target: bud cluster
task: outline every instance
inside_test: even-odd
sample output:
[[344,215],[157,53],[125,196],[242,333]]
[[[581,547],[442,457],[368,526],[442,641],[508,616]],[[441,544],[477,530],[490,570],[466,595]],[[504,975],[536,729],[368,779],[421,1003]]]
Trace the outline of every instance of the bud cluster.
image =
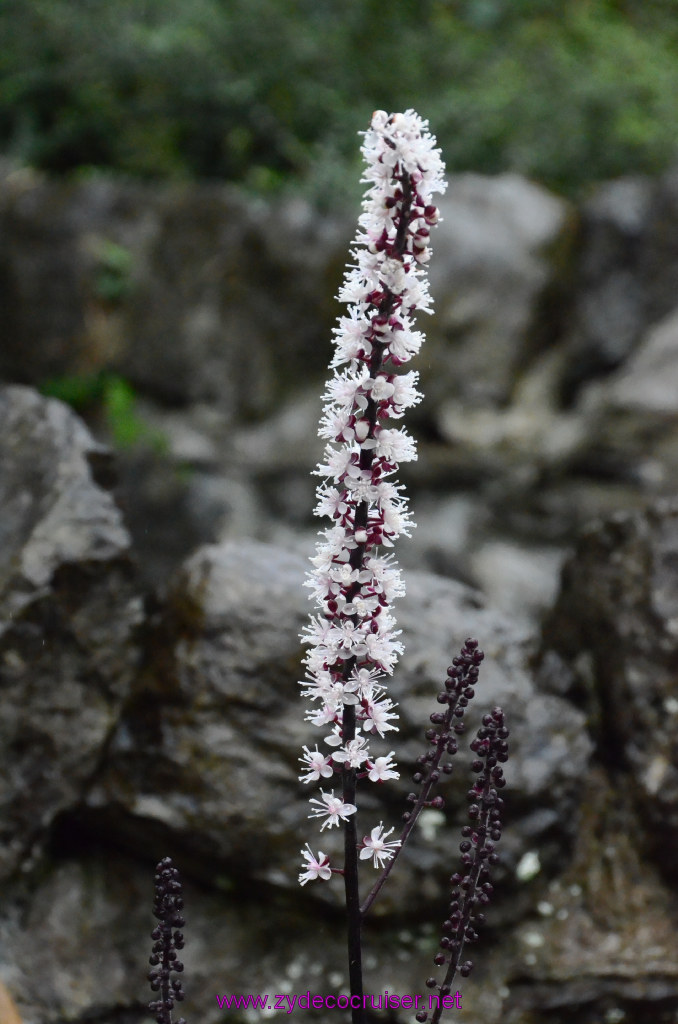
[[[446,706],[444,711],[433,712],[430,716],[431,726],[425,733],[430,748],[417,758],[417,769],[413,776],[413,782],[420,787],[419,792],[408,793],[407,802],[413,806],[401,816],[404,823],[399,842],[400,847],[404,846],[423,808],[442,810],[446,802],[441,795],[431,796],[442,775],[449,776],[454,768],[451,758],[459,751],[457,737],[465,732],[464,718],[467,707],[475,695],[475,688],[484,654],[478,647],[478,640],[468,638],[448,669],[444,687],[437,695],[437,704]],[[393,865],[391,860],[361,907],[364,914],[372,906]],[[361,857],[367,855],[363,849]]]
[[[302,694],[312,702],[305,718],[317,727],[328,729],[329,754],[303,748],[304,783],[330,778],[347,770],[376,783],[397,777],[392,754],[373,758],[368,737],[395,729],[395,711],[382,680],[391,673],[401,649],[391,606],[404,591],[400,573],[387,549],[412,527],[403,490],[392,478],[400,463],[417,458],[414,441],[404,429],[390,425],[420,400],[416,372],[397,372],[418,352],[424,336],[412,327],[416,311],[431,312],[425,270],[429,255],[429,231],[439,218],[431,193],[444,191],[443,164],[426,124],[414,111],[391,115],[375,112],[362,149],[367,164],[363,180],[368,183],[350,268],[338,297],[350,306],[335,330],[334,378],[328,383],[320,434],[326,441],[325,457],[317,472],[322,478],[315,513],[332,521],[321,534],[308,584],[318,608],[302,638],[310,645]],[[337,825],[356,810],[355,804],[345,802],[331,791],[311,800],[313,817],[324,818],[321,828]],[[383,844],[384,833],[372,831],[382,859],[390,854]],[[316,877],[328,876],[327,861],[318,855]],[[307,870],[315,871],[306,852]]]
[[[179,978],[171,979],[171,974],[183,972],[184,966],[177,956],[177,951],[184,947],[184,936],[180,930],[185,924],[182,912],[184,904],[179,874],[170,857],[166,857],[156,865],[155,884],[155,895],[153,913],[159,923],[150,934],[154,942],[149,962],[152,968],[147,977],[152,991],[160,993],[160,997],[150,1002],[148,1007],[158,1024],[172,1024],[172,1010],[176,1001],[184,1001],[183,987]],[[182,1016],[175,1024],[187,1024]]]
[[[440,951],[433,959],[437,966],[448,965],[445,977],[440,986],[432,976],[426,983],[429,988],[438,987],[441,995],[449,995],[452,981],[457,970],[466,978],[474,965],[470,960],[462,961],[464,945],[477,939],[476,925],[484,923],[484,913],[479,909],[489,903],[494,889],[490,881],[490,866],[497,865],[499,858],[494,848],[501,837],[503,801],[497,792],[506,785],[501,765],[508,760],[508,741],[509,731],[505,724],[503,710],[497,707],[483,717],[482,724],[470,746],[476,757],[470,768],[479,776],[468,793],[469,806],[468,814],[471,824],[463,827],[460,846],[462,869],[451,876],[453,888],[447,918],[442,925],[443,935],[440,944]],[[425,1022],[427,1014],[422,1012],[416,1015],[417,1022]],[[436,1010],[432,1019],[433,1024],[440,1018]]]
[[[464,716],[467,706],[475,695],[475,685],[478,681],[479,667],[484,658],[484,652],[478,649],[478,640],[468,638],[448,669],[444,689],[437,694],[437,704],[446,705],[445,711],[435,712],[430,715],[432,727],[425,732],[432,749],[417,758],[418,769],[413,776],[413,781],[422,787],[420,796],[414,793],[409,794],[407,801],[415,805],[415,812],[421,807],[444,808],[444,800],[441,795],[428,800],[431,791],[439,780],[441,772],[447,776],[453,772],[453,762],[447,761],[441,765],[442,755],[454,756],[458,749],[457,736],[465,732]],[[406,823],[410,820],[412,813],[408,812],[402,817]]]

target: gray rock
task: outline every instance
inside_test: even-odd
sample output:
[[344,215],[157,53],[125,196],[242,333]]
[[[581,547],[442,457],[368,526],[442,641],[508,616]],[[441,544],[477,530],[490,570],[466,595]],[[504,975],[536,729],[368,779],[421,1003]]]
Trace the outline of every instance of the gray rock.
[[646,287],[646,323],[650,325],[667,316],[676,306],[676,281],[678,277],[678,244],[676,240],[676,228],[678,224],[678,164],[658,179],[653,189],[651,202],[646,217],[646,238],[643,250],[640,270]]
[[584,790],[580,826],[571,864],[562,876],[548,883],[531,917],[520,924],[512,937],[513,961],[506,971],[506,994],[502,1021],[519,1024],[537,1019],[578,1022],[673,1019],[678,998],[678,942],[672,915],[673,893],[665,887],[656,870],[644,860],[636,816],[621,786],[599,769],[591,773]]
[[308,371],[320,372],[325,360],[318,348],[318,337],[328,337],[334,312],[331,300],[348,239],[346,228],[322,218],[300,201],[275,206],[243,197],[222,186],[203,186],[189,190],[164,192],[156,201],[155,231],[140,260],[136,283],[128,306],[126,328],[134,343],[127,348],[122,369],[151,392],[181,403],[207,400],[235,418],[259,416],[271,411]]
[[[11,379],[34,383],[46,377],[115,369],[145,392],[175,405],[205,401],[220,408],[230,419],[261,417],[279,406],[310,374],[320,376],[329,359],[331,326],[337,311],[333,300],[355,224],[322,216],[300,200],[269,204],[220,185],[162,188],[100,180],[80,183],[52,182],[24,172],[0,180],[0,296],[9,328],[0,358],[0,371]],[[569,274],[573,218],[568,204],[515,174],[491,178],[469,174],[452,177],[436,239],[432,278],[439,327],[429,327],[431,372],[424,368],[425,383],[434,400],[452,393],[489,403],[505,402],[523,365],[553,334],[558,298]],[[23,357],[30,344],[31,364]]]
[[[152,942],[153,863],[130,860],[112,852],[61,861],[35,887],[28,906],[13,905],[0,923],[0,946],[3,952],[2,970],[25,1024],[98,1021],[140,1024],[151,1020],[144,1007],[152,997],[146,977]],[[222,1024],[226,1010],[219,1010],[216,994],[270,994],[273,1005],[275,993],[331,992],[345,985],[343,935],[334,922],[310,901],[300,900],[296,909],[278,906],[267,889],[246,893],[235,879],[222,874],[218,887],[208,890],[192,883],[183,870],[186,946],[182,953],[186,1001],[176,1009],[199,1024]],[[313,919],[313,944],[308,943],[309,919]],[[420,957],[419,975],[425,968],[425,957]]]
[[134,633],[142,614],[128,557],[129,539],[111,495],[94,481],[106,474],[108,453],[95,443],[83,425],[62,403],[43,399],[27,388],[16,387],[0,390],[0,506],[3,511],[0,527],[0,678],[3,700],[0,722],[0,877],[29,864],[28,851],[39,846],[57,815],[78,800],[101,755],[102,748],[130,686],[138,656]]
[[[307,791],[297,782],[299,748],[318,739],[304,721],[297,685],[302,651],[298,636],[309,610],[303,586],[304,560],[267,545],[243,542],[203,548],[190,558],[170,589],[169,601],[155,639],[144,684],[122,718],[97,783],[87,796],[92,822],[133,847],[178,843],[198,873],[211,880],[225,867],[241,876],[287,889],[295,886],[298,847],[314,831],[305,821]],[[401,707],[400,735],[383,749],[397,748],[404,778],[425,746],[423,735],[449,662],[467,634],[478,635],[487,652],[475,716],[501,702],[511,722],[514,754],[508,775],[515,801],[522,808],[505,848],[507,884],[514,886],[517,864],[527,851],[541,846],[543,866],[552,870],[572,836],[573,811],[590,750],[581,715],[559,697],[535,694],[528,672],[529,640],[525,627],[482,607],[477,594],[461,585],[425,574],[408,574],[408,594],[397,612],[408,650],[390,688]],[[435,838],[444,824],[432,816],[429,825],[406,852],[408,866],[386,894],[385,908],[417,906],[439,899],[440,881],[450,868],[449,839]],[[365,807],[375,823],[401,814],[406,781],[399,788],[389,785],[365,794]],[[462,756],[448,793],[456,826],[464,821],[468,778]]]
[[678,769],[675,756],[678,739],[678,696],[675,683],[675,652],[678,633],[678,585],[675,578],[678,561],[678,505],[666,501],[646,511],[617,513],[606,521],[595,523],[583,534],[574,554],[564,568],[561,594],[545,625],[541,662],[542,685],[548,685],[553,674],[555,692],[570,692],[583,705],[593,726],[601,756],[610,769],[632,785],[642,826],[653,840],[659,861],[667,871],[675,874],[676,866],[673,851],[678,840]]
[[655,187],[650,178],[628,177],[602,184],[583,205],[581,213],[581,237],[576,270],[575,293],[565,340],[568,357],[561,383],[560,396],[569,404],[584,381],[607,373],[621,364],[634,349],[647,323],[645,282],[641,268],[649,211]]
[[472,405],[502,405],[509,399],[517,378],[544,343],[552,343],[558,296],[569,275],[574,219],[569,204],[514,173],[493,177],[465,174],[451,177],[447,193],[439,204],[443,220],[434,237],[434,257],[431,263],[431,290],[436,302],[435,321],[424,325],[433,342],[425,359],[434,361],[424,380],[429,401],[451,396],[460,397]]
[[[86,182],[52,182],[27,170],[3,178],[0,184],[0,299],[4,313],[6,334],[0,355],[0,373],[8,379],[33,384],[48,377],[95,372],[103,367],[115,367],[125,343],[124,329],[119,313],[121,301],[129,295],[136,253],[141,249],[153,223],[153,210],[146,188],[102,179]],[[129,253],[129,267],[123,257]]]
[[7,331],[0,355],[0,373],[11,380],[34,384],[48,377],[114,371],[132,380],[138,388],[173,405],[208,400],[230,418],[260,416],[274,409],[286,391],[326,363],[317,338],[328,337],[335,312],[333,301],[351,230],[338,221],[321,217],[301,200],[269,205],[219,184],[161,188],[102,179],[85,182],[52,182],[27,172],[0,179],[0,296]]
[[676,399],[676,389],[678,385],[678,307],[649,330],[633,354],[619,371],[603,385],[597,388],[604,404],[612,413],[634,415],[637,420],[637,430],[646,429],[653,421],[661,420],[667,429],[671,429],[675,420],[677,404]]

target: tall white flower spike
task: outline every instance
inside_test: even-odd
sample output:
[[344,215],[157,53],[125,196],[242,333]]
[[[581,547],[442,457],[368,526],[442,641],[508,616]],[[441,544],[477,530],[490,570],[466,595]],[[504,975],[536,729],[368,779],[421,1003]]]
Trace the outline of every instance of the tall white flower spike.
[[[307,679],[301,684],[310,704],[306,719],[324,729],[330,750],[326,760],[305,748],[306,783],[327,776],[329,766],[345,778],[349,769],[356,778],[377,782],[398,777],[391,754],[373,758],[368,745],[372,737],[396,729],[393,702],[388,698],[383,680],[391,674],[402,646],[390,606],[405,590],[393,556],[382,552],[413,527],[401,487],[391,480],[401,462],[417,459],[414,440],[402,427],[390,425],[423,397],[416,389],[417,371],[398,372],[420,349],[424,336],[412,326],[416,312],[432,312],[426,277],[430,230],[439,220],[431,195],[445,191],[444,166],[427,122],[410,110],[396,114],[375,111],[361,149],[367,165],[362,180],[368,184],[350,265],[338,298],[349,305],[335,329],[334,375],[327,386],[319,435],[327,441],[324,459],[315,472],[324,479],[318,488],[316,514],[328,518],[332,525],[322,531],[308,582],[317,609],[302,637],[310,646],[305,660]],[[389,853],[377,843],[378,825],[367,845],[376,867]],[[322,829],[356,810],[352,799],[324,821]],[[312,797],[312,818],[327,815],[329,800],[324,793],[325,809]]]

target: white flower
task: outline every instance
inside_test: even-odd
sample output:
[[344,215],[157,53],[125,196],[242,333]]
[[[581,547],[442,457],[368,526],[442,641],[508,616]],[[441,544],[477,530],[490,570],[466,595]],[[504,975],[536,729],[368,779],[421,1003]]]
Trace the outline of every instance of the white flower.
[[325,452],[327,462],[319,465],[317,471],[318,475],[332,478],[336,481],[340,481],[345,474],[350,471],[351,467],[354,462],[354,453],[352,447],[348,446],[337,448],[328,445]]
[[377,757],[368,773],[369,781],[376,782],[386,781],[389,779],[396,779],[400,777],[400,773],[393,770],[394,765],[391,759],[395,756],[393,750],[386,756]]
[[343,515],[349,509],[345,499],[345,492],[334,487],[321,487],[318,491],[318,504],[315,510],[315,515],[333,518],[338,514]]
[[379,269],[381,283],[387,287],[390,291],[397,295],[403,292],[407,287],[407,276],[402,260],[386,259],[382,263]]
[[345,371],[341,375],[337,375],[328,382],[326,392],[323,396],[324,400],[350,409],[357,399],[359,408],[364,408],[367,404],[367,399],[365,395],[361,394],[369,377],[369,372],[366,367],[354,374]]
[[367,564],[373,578],[375,590],[384,594],[387,604],[391,604],[395,598],[402,596],[405,592],[405,588],[400,571],[393,563],[392,556],[388,555],[384,557],[372,556],[368,559]]
[[366,711],[366,717],[363,723],[363,730],[367,732],[377,732],[383,737],[384,733],[388,731],[398,731],[397,727],[389,723],[391,719],[397,719],[397,715],[391,711],[395,705],[387,698],[381,698],[368,701],[368,707]]
[[359,307],[353,306],[349,310],[349,316],[340,318],[338,327],[334,329],[336,350],[334,358],[331,365],[333,368],[355,359],[360,351],[365,351],[367,355],[371,355],[372,347],[371,343],[367,338],[369,327],[369,322],[361,311]]
[[364,859],[373,858],[373,866],[377,868],[382,866],[383,862],[392,859],[394,852],[401,844],[400,840],[386,841],[388,836],[395,830],[392,828],[385,832],[382,823],[372,829],[370,835],[363,838],[363,847],[360,851],[360,859]]
[[319,709],[312,709],[306,712],[305,720],[318,727],[322,727],[335,722],[339,708],[328,703]]
[[404,511],[404,505],[402,504],[389,504],[384,506],[383,513],[383,520],[384,530],[390,537],[395,538],[402,534],[406,536],[410,536],[410,531],[415,525],[411,519],[410,513]]
[[[379,666],[388,674],[392,674],[395,663],[399,654],[403,653],[403,645],[398,641],[394,640],[395,636],[399,635],[400,631],[393,631],[382,635],[370,633],[364,635],[362,647],[366,652],[371,662]],[[386,618],[383,613],[380,619]]]
[[299,873],[299,881],[302,886],[307,882],[319,878],[322,880],[330,880],[332,872],[329,866],[329,858],[320,850],[316,856],[313,854],[309,844],[306,844],[306,849],[300,851],[306,863],[306,870]]
[[374,401],[379,402],[389,399],[393,396],[396,388],[395,381],[390,380],[382,375],[378,375],[374,380],[367,380],[366,385],[369,389],[370,394]]
[[363,736],[358,736],[344,747],[336,752],[333,756],[337,763],[349,764],[351,768],[358,768],[369,758],[369,749],[367,743],[367,739]]
[[375,611],[378,606],[378,599],[375,595],[365,598],[357,594],[350,603],[346,605],[344,610],[346,614],[354,614],[358,615],[360,619],[365,619],[374,614]]
[[330,441],[348,440],[351,429],[348,425],[350,420],[350,409],[332,406],[327,408],[322,418],[318,433],[321,438]]
[[331,758],[324,756],[318,749],[316,744],[316,749],[312,753],[305,745],[303,748],[304,756],[298,759],[305,765],[306,775],[299,776],[300,781],[307,783],[311,781],[317,781],[320,777],[327,778],[331,777],[334,771],[331,762]]
[[355,683],[363,699],[372,699],[377,691],[384,688],[379,687],[378,680],[382,678],[382,674],[379,670],[374,668],[370,669],[364,667],[359,669],[354,669],[351,678]]
[[357,809],[355,805],[343,802],[340,797],[335,797],[333,789],[329,794],[321,790],[321,799],[311,798],[309,802],[318,806],[308,817],[311,818],[320,818],[325,817],[326,819],[321,826],[321,831],[328,827],[338,826],[340,819],[345,821],[349,815],[356,813]]
[[325,742],[329,745],[335,747],[339,747],[342,745],[343,741],[341,734],[341,726],[336,724],[331,734],[325,737]]
[[403,462],[416,460],[417,456],[415,445],[413,439],[406,431],[397,429],[381,429],[377,437],[376,453],[390,462]]
[[405,409],[413,406],[419,402],[423,397],[421,393],[416,390],[416,384],[418,381],[418,374],[415,370],[404,374],[395,376],[393,383],[393,407],[392,415],[397,417],[402,416]]
[[359,580],[360,572],[358,569],[354,569],[347,563],[338,565],[334,565],[328,574],[331,580],[343,586],[347,587]]
[[389,350],[391,354],[397,362],[402,363],[409,361],[419,350],[424,340],[422,332],[406,329],[392,332],[389,341]]

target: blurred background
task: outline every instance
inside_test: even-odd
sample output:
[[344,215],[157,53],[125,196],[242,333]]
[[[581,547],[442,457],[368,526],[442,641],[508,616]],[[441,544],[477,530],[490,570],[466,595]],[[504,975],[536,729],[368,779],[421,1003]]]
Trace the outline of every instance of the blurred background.
[[419,0],[415,3],[359,0],[338,7],[329,0],[232,0],[159,0],[69,3],[65,0],[36,0],[30,4],[5,0],[2,12],[2,86],[0,96],[0,139],[7,158],[54,174],[84,177],[101,171],[153,180],[213,180],[238,182],[259,195],[293,188],[331,208],[357,193],[356,125],[367,125],[372,109],[414,107],[428,115],[442,145],[450,171],[519,171],[562,193],[580,197],[593,182],[626,173],[661,171],[675,154],[677,25],[673,0]]
[[[487,651],[487,701],[511,704],[514,724],[513,810],[485,974],[465,1005],[467,1024],[612,1024],[678,1021],[675,874],[678,810],[677,612],[678,346],[678,4],[673,0],[393,0],[4,0],[0,5],[0,552],[0,882],[8,911],[0,921],[0,973],[26,1024],[143,1022],[144,896],[154,859],[171,852],[186,874],[194,912],[190,1020],[222,1024],[211,991],[282,991],[335,991],[343,982],[334,899],[298,891],[295,867],[304,807],[296,780],[297,748],[310,740],[295,695],[307,601],[301,583],[318,524],[313,518],[317,432],[341,280],[362,197],[360,139],[374,109],[415,109],[431,122],[450,176],[430,262],[435,314],[418,325],[428,336],[417,365],[425,398],[407,421],[421,454],[402,474],[419,528],[397,553],[413,580],[398,620],[408,631],[399,684],[405,762],[417,756],[429,700],[455,647],[474,629]],[[434,823],[412,849],[408,872],[375,925],[390,950],[372,964],[380,986],[417,993],[411,950],[427,959],[452,837]],[[400,813],[393,794],[371,808],[384,816]],[[459,825],[465,785],[460,779],[453,807]],[[323,941],[308,943],[309,912]]]
[[[415,108],[431,120],[452,178],[433,273],[437,311],[421,370],[428,398],[418,415],[423,460],[409,485],[437,495],[418,504],[423,524],[411,560],[469,579],[512,607],[524,576],[523,607],[542,606],[552,593],[561,551],[583,519],[645,487],[663,490],[662,468],[642,463],[615,423],[621,398],[588,386],[618,368],[638,346],[646,330],[674,308],[673,250],[668,226],[675,213],[670,173],[678,139],[678,27],[673,0],[511,0],[323,3],[252,0],[237,2],[7,0],[0,12],[0,140],[3,186],[0,297],[6,321],[0,372],[6,381],[30,384],[73,405],[99,435],[122,451],[120,492],[147,584],[161,587],[173,565],[199,542],[242,533],[268,540],[312,528],[309,468],[317,459],[318,394],[328,361],[336,293],[361,194],[359,136],[375,108]],[[440,493],[459,497],[440,511]]]

